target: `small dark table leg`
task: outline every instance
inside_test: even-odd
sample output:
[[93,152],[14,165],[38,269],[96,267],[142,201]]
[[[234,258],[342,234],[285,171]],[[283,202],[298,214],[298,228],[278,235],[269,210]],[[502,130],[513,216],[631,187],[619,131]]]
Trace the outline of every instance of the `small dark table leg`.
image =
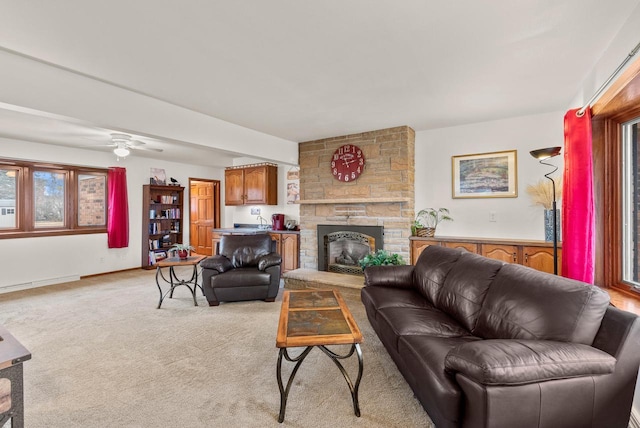
[[[309,345],[301,354],[294,358],[289,356],[286,348],[280,348],[277,365],[277,378],[280,395],[280,410],[278,418],[278,422],[281,423],[284,421],[286,406],[288,395],[295,376],[299,367],[313,347]],[[283,387],[281,366],[283,357],[290,362],[297,362],[290,375],[286,388]]]

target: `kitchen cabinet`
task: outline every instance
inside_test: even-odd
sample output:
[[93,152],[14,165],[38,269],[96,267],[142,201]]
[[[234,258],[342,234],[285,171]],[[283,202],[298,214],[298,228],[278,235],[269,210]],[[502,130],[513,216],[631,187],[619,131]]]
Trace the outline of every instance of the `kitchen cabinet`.
[[[530,267],[534,269],[553,274],[553,243],[545,241],[510,240],[483,238],[439,237],[410,237],[410,255],[411,263],[415,264],[419,256],[425,248],[431,245],[439,245],[451,248],[461,248],[467,251],[510,263],[515,263]],[[558,266],[560,270],[562,256],[561,243],[558,243]]]
[[277,178],[277,165],[268,163],[230,167],[225,169],[225,205],[277,205]]

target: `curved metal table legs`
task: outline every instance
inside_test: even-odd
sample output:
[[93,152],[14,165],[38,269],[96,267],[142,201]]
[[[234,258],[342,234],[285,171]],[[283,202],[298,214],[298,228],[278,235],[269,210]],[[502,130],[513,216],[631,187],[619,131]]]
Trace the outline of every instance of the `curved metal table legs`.
[[[182,280],[177,277],[173,266],[169,266],[169,280],[165,277],[160,266],[157,267],[156,276],[156,283],[159,290],[160,296],[157,308],[158,310],[160,308],[163,301],[168,294],[170,299],[172,298],[174,289],[179,286],[182,285],[186,286],[190,291],[192,295],[194,303],[194,306],[198,306],[196,299],[196,291],[198,287],[202,290],[202,286],[198,284],[198,273],[197,266],[195,265],[190,279],[186,280]],[[163,294],[159,279],[170,285],[170,288]]]
[[[340,355],[330,350],[325,346],[318,346],[337,366],[346,381],[351,393],[353,403],[354,413],[358,418],[361,415],[359,406],[358,395],[359,385],[362,378],[363,368],[363,358],[360,346],[357,342],[356,344],[352,344],[350,351],[344,355]],[[288,395],[295,376],[300,366],[306,357],[315,346],[307,346],[303,352],[296,357],[290,357],[286,348],[280,348],[277,364],[277,378],[280,395],[280,410],[278,418],[278,422],[282,423],[284,420]],[[339,360],[348,358],[352,356],[355,350],[358,360],[358,373],[355,384],[353,384],[347,372]],[[282,362],[283,358],[288,361],[296,363],[291,373],[287,382],[286,389],[283,385],[282,374]]]

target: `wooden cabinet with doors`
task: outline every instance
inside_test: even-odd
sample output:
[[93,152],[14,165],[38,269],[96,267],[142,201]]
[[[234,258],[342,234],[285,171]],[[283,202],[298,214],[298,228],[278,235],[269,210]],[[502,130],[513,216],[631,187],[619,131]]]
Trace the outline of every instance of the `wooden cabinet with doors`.
[[[430,238],[416,237],[410,237],[410,253],[411,263],[415,264],[422,251],[430,245],[439,245],[454,248],[462,248],[470,252],[510,263],[515,263],[553,274],[553,243],[544,241],[512,240],[481,238],[435,237]],[[558,266],[560,270],[562,254],[560,242],[558,248]]]
[[282,274],[292,270],[298,269],[299,265],[299,233],[293,232],[269,232],[273,239],[277,241],[277,252],[281,255],[282,259],[281,270]]
[[153,269],[157,260],[168,257],[168,252],[175,243],[183,243],[184,220],[183,215],[184,202],[183,198],[184,192],[184,187],[176,186],[144,185],[143,190],[142,217],[142,247],[141,267],[147,269]]
[[230,167],[225,169],[225,205],[277,205],[277,165],[268,163],[259,164]]

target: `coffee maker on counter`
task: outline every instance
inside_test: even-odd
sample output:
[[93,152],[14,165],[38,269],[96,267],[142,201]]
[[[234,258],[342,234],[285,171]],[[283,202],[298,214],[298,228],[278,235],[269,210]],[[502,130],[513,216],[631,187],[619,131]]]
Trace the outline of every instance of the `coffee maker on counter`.
[[285,215],[283,214],[273,214],[272,217],[272,230],[285,230]]

